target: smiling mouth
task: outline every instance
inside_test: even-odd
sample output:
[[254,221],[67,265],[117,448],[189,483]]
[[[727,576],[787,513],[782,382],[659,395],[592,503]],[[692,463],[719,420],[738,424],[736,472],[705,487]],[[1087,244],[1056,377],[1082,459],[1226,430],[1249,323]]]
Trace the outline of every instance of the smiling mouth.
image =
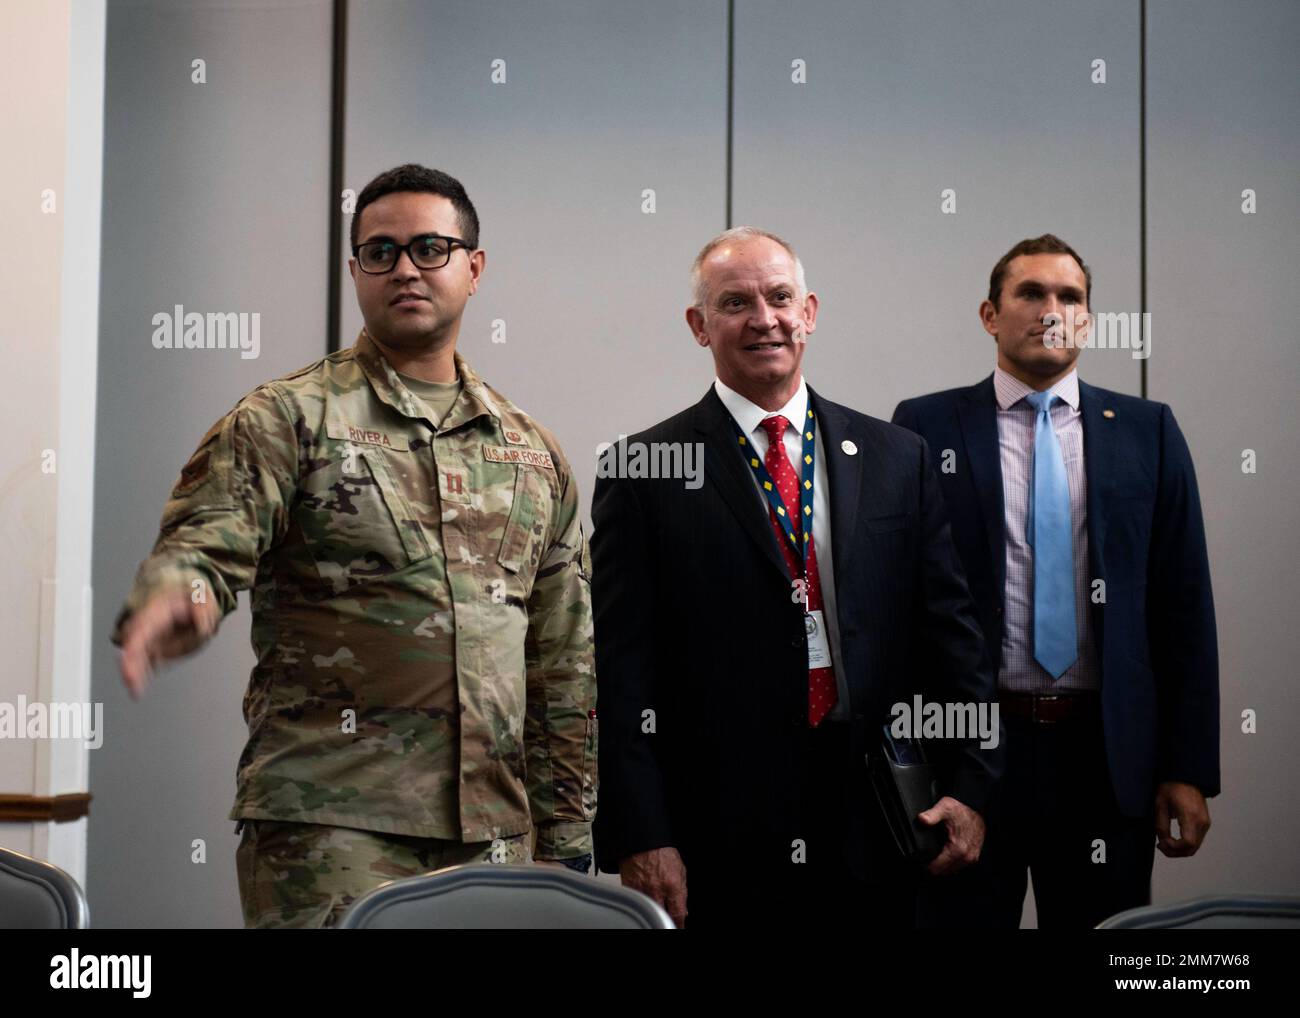
[[782,348],[785,344],[782,342],[774,342],[766,341],[758,343],[752,344],[745,347],[746,350],[753,351]]

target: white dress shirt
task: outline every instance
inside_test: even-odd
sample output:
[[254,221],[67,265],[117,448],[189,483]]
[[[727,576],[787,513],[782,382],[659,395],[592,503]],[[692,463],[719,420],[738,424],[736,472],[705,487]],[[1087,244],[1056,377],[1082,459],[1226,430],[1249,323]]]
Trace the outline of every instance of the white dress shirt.
[[[849,718],[849,693],[843,670],[836,605],[828,479],[822,429],[819,425],[815,430],[813,533],[824,612],[837,690],[837,703],[827,716],[830,720],[843,721]],[[807,385],[801,375],[798,389],[786,405],[777,411],[767,411],[725,385],[720,379],[715,379],[715,390],[728,411],[755,448],[760,458],[765,457],[768,449],[767,433],[760,425],[766,418],[781,415],[789,422],[784,434],[784,443],[789,461],[802,481],[802,436],[798,425],[805,419],[808,402]],[[765,521],[770,526],[769,504],[756,476],[750,471],[754,492]]]
[[1005,608],[999,687],[1012,692],[1097,691],[1100,687],[1090,606],[1091,588],[1088,555],[1087,496],[1084,441],[1077,371],[1072,371],[1048,390],[1060,398],[1051,404],[1050,417],[1062,450],[1070,497],[1078,658],[1056,682],[1034,658],[1034,558],[1026,533],[1029,489],[1033,479],[1034,436],[1037,412],[1024,398],[1035,390],[997,366],[994,373],[1006,543],[1004,600]]

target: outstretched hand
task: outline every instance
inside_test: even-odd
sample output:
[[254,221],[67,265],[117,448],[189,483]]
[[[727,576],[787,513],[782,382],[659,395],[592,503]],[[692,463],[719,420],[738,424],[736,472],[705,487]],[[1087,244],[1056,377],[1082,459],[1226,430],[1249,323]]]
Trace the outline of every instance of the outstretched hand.
[[216,631],[220,614],[216,606],[210,600],[194,603],[188,590],[171,590],[157,593],[129,618],[124,627],[118,665],[124,682],[133,699],[141,698],[157,662],[187,655],[202,646]]

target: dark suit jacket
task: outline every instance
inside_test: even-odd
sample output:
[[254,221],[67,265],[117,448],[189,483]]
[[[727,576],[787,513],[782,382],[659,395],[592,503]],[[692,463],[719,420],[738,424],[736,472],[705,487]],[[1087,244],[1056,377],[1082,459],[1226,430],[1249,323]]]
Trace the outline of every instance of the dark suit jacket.
[[[1215,618],[1202,516],[1194,470],[1188,448],[1169,406],[1079,383],[1087,483],[1087,518],[1091,579],[1105,580],[1105,603],[1091,605],[1101,673],[1105,740],[1113,787],[1122,812],[1135,818],[1151,811],[1156,782],[1181,781],[1197,786],[1207,797],[1219,791],[1218,670]],[[936,456],[953,449],[955,470],[939,475],[952,526],[992,660],[998,665],[1002,648],[1005,553],[1003,491],[992,375],[978,384],[906,400],[896,410],[893,421],[922,435]]]
[[[799,810],[808,736],[806,640],[801,607],[792,597],[791,580],[724,407],[712,386],[699,404],[629,439],[628,443],[703,443],[704,484],[693,491],[682,480],[598,477],[595,488],[592,579],[600,720],[600,802],[594,829],[599,868],[616,872],[621,857],[670,845],[681,851],[692,883],[737,880],[746,866],[768,874],[788,870]],[[825,400],[809,389],[827,460],[834,574],[842,658],[850,688],[854,755],[843,762],[853,788],[845,797],[843,823],[850,866],[866,867],[865,817],[878,808],[864,780],[866,747],[876,748],[891,705],[920,691],[927,701],[979,702],[993,699],[995,686],[923,441],[906,431]],[[942,791],[981,811],[1002,757],[971,742],[943,744]],[[841,448],[846,439],[857,445],[853,456]]]

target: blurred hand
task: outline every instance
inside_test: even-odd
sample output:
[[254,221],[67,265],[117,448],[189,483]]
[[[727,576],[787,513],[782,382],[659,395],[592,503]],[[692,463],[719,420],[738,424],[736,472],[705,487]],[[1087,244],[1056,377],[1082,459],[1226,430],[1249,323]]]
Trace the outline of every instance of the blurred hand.
[[927,865],[927,871],[936,876],[943,876],[958,872],[978,860],[985,837],[985,823],[981,815],[956,799],[945,796],[928,810],[918,814],[918,819],[929,827],[943,822],[947,829],[947,840],[941,853]]
[[221,612],[211,600],[195,604],[186,588],[157,593],[128,620],[123,630],[119,666],[123,681],[134,699],[141,697],[157,662],[187,655],[201,646],[215,633]]
[[[1202,793],[1195,786],[1180,782],[1165,782],[1158,786],[1155,801],[1156,834],[1158,838],[1157,847],[1168,857],[1185,857],[1193,855],[1199,848],[1210,826],[1208,805]],[[1171,818],[1177,818],[1179,827],[1179,837],[1175,840],[1171,835]]]
[[647,895],[662,906],[679,929],[684,928],[687,912],[686,868],[676,848],[663,847],[632,855],[620,861],[620,876],[623,884]]

